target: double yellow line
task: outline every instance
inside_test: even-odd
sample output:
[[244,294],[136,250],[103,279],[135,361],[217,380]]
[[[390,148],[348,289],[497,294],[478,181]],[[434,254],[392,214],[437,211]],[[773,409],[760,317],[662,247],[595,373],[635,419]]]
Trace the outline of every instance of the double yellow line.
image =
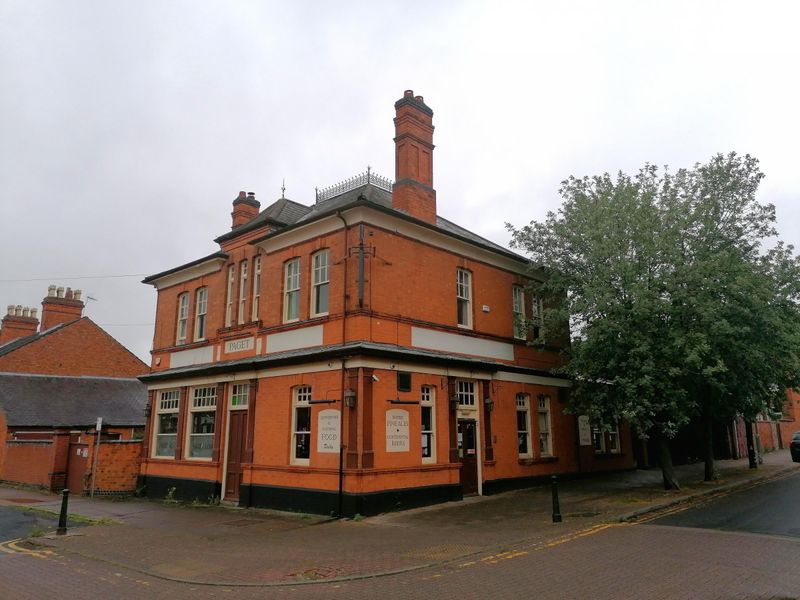
[[42,550],[36,550],[20,546],[25,540],[22,538],[15,539],[0,543],[0,551],[9,554],[23,554],[40,558],[47,558],[55,554],[52,550],[40,549]]

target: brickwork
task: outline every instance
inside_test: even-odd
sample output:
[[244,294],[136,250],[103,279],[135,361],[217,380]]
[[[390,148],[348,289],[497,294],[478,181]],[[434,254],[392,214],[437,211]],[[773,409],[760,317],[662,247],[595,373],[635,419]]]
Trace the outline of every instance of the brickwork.
[[4,441],[6,459],[3,470],[0,474],[0,479],[14,483],[23,483],[41,486],[50,489],[51,479],[54,467],[54,456],[56,445],[53,441]]
[[95,479],[95,493],[133,492],[136,488],[136,484],[140,466],[142,441],[111,441],[101,442],[97,465],[97,475]]
[[63,326],[59,329],[10,353],[0,357],[0,372],[33,373],[55,375],[84,376],[135,377],[146,372],[148,367],[128,350],[88,318],[84,317]]

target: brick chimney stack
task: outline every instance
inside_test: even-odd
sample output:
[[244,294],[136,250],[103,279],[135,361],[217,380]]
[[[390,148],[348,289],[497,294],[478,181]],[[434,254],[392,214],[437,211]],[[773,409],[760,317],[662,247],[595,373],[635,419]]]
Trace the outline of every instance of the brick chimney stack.
[[433,112],[424,102],[422,96],[414,96],[413,90],[406,90],[403,97],[395,103],[396,115],[395,122],[396,165],[392,204],[395,209],[401,210],[414,217],[432,224],[436,223],[436,193],[433,188],[432,157],[434,146],[432,142],[434,127],[432,123]]
[[253,192],[246,193],[240,190],[238,197],[233,201],[232,224],[232,229],[248,222],[257,216],[260,210],[260,202],[255,197]]
[[24,307],[20,305],[8,305],[6,314],[0,323],[0,346],[13,340],[31,335],[36,333],[39,322],[37,316],[37,308],[32,308]]
[[84,306],[84,302],[81,299],[81,290],[72,290],[71,288],[57,287],[51,284],[48,288],[48,295],[42,300],[42,310],[41,331],[44,331],[62,323],[67,323],[81,318]]

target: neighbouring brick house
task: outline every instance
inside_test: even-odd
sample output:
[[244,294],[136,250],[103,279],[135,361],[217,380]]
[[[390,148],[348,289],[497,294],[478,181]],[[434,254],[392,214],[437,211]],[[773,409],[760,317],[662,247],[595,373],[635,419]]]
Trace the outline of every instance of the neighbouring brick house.
[[80,292],[51,286],[42,303],[41,327],[35,309],[10,306],[0,325],[0,481],[38,485],[56,490],[68,485],[72,493],[83,493],[91,487],[97,417],[103,420],[94,486],[96,493],[123,493],[135,490],[145,420],[146,388],[136,377],[149,370],[145,364],[90,319],[82,316],[84,306]]
[[[557,346],[538,351],[527,343],[538,335],[542,304],[524,289],[532,274],[526,259],[437,215],[433,175],[433,113],[420,97],[409,91],[395,104],[395,182],[369,172],[319,192],[310,207],[282,197],[262,210],[254,194],[242,192],[233,202],[232,229],[215,240],[220,249],[204,257],[144,279],[159,291],[151,373],[140,378],[148,385],[150,414],[141,471],[148,494],[202,499],[219,496],[242,505],[326,513],[365,514],[461,498],[463,494],[485,494],[530,483],[550,474],[633,467],[629,429],[622,425],[605,432],[563,411],[569,381],[550,374],[561,358]],[[527,330],[519,325],[523,315],[535,324]]]

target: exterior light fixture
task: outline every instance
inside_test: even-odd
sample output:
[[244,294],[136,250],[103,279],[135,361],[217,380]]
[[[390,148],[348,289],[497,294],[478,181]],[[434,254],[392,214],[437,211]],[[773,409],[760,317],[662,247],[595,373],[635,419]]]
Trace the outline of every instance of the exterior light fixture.
[[348,408],[354,408],[356,404],[356,393],[354,389],[349,388],[344,391],[344,405]]
[[484,400],[484,403],[485,407],[488,412],[492,412],[494,408],[494,402],[492,398],[487,396]]
[[457,395],[454,395],[449,398],[450,405],[450,409],[454,411],[457,410],[459,403],[459,399]]

